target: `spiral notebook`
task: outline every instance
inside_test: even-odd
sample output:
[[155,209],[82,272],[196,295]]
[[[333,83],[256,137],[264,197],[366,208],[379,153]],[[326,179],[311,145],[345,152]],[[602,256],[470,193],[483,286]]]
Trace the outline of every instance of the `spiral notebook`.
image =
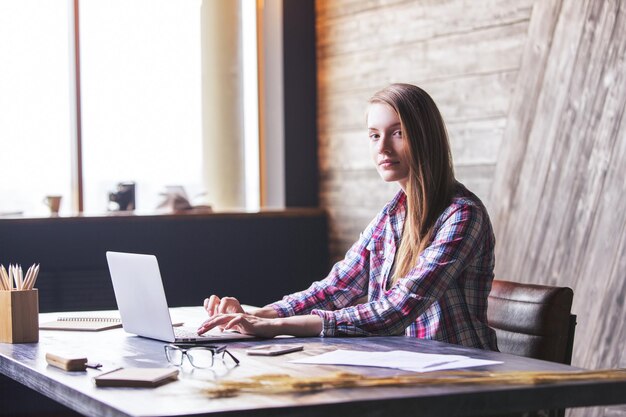
[[40,324],[39,329],[44,330],[59,330],[82,331],[99,331],[117,328],[122,328],[122,323],[120,318],[95,317],[59,317],[57,320]]

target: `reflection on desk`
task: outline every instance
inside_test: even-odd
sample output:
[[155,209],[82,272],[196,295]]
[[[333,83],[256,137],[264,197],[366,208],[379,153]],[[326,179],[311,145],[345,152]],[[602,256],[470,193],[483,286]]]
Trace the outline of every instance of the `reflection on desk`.
[[[505,362],[484,369],[499,371],[529,370],[548,371],[564,371],[577,369],[564,365],[403,336],[362,338],[303,338],[234,342],[228,344],[228,349],[242,361],[239,366],[219,362],[211,369],[205,370],[182,366],[178,381],[154,389],[96,388],[91,379],[102,371],[90,369],[83,373],[67,373],[46,365],[45,352],[74,354],[78,353],[103,364],[103,371],[119,367],[168,367],[161,342],[129,335],[120,328],[97,333],[41,331],[39,344],[9,345],[0,343],[0,372],[83,414],[91,416],[126,416],[221,415],[238,416],[261,415],[278,416],[331,414],[346,416],[403,415],[418,410],[427,416],[466,416],[534,409],[615,404],[626,401],[626,382],[563,382],[549,385],[527,386],[508,386],[486,385],[371,388],[350,388],[300,394],[259,395],[242,393],[239,397],[211,399],[203,391],[210,381],[244,378],[261,374],[278,373],[296,376],[323,376],[343,370],[368,376],[392,376],[410,373],[393,369],[324,365],[317,366],[293,364],[290,360],[342,349],[369,351],[407,350],[417,352],[462,355]],[[246,356],[245,350],[256,345],[269,343],[292,343],[305,345],[303,351],[275,357]],[[190,324],[197,323],[205,315],[201,308],[177,308],[172,310],[173,320],[182,318]],[[52,313],[41,315],[40,320],[48,320],[57,316]]]

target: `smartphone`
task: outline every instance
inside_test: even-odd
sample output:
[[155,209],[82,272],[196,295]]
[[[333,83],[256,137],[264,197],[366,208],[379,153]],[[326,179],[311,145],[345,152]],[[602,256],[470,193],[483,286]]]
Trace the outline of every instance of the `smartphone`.
[[246,350],[247,355],[273,356],[289,353],[303,350],[303,345],[279,344],[275,344],[271,345],[262,345],[251,348]]

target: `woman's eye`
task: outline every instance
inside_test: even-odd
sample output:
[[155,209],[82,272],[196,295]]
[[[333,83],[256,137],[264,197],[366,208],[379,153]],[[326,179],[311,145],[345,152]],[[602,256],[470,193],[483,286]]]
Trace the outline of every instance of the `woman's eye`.
[[401,137],[403,136],[402,131],[396,131],[395,133],[394,131],[394,136]]
[[380,135],[378,134],[373,133],[369,135],[369,137],[371,140],[375,140],[379,139]]

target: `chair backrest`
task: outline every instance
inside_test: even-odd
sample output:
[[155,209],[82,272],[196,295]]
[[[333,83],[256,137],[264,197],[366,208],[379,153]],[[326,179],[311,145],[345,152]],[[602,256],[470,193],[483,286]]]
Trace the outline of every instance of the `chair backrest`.
[[573,297],[573,289],[566,287],[555,287],[539,285],[517,283],[499,280],[494,280],[489,298],[488,311],[488,323],[496,331],[498,342],[498,347],[501,352],[566,364],[571,364],[571,360],[576,320],[576,316],[571,314],[571,309]]

